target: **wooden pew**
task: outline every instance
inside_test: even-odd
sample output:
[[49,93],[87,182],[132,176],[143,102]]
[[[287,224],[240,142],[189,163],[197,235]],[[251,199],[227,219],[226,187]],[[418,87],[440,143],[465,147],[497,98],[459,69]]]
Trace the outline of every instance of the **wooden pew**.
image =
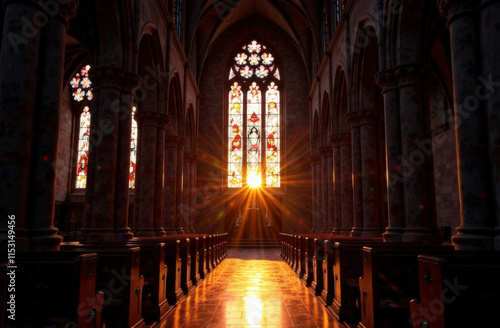
[[18,252],[15,265],[15,300],[16,304],[15,321],[6,319],[5,326],[15,325],[21,327],[47,327],[51,326],[64,327],[101,327],[101,314],[103,310],[104,296],[102,292],[96,292],[96,283],[97,257],[96,253],[82,254],[76,252],[54,251],[42,251],[40,252]]
[[96,289],[103,291],[105,298],[102,314],[102,320],[106,327],[143,327],[145,323],[142,317],[142,306],[144,281],[144,277],[140,275],[140,247],[128,247],[123,244],[97,245],[85,245],[74,243],[63,244],[60,249],[76,251],[83,253],[94,252],[98,254],[97,261],[96,284]]
[[310,255],[309,242],[309,238],[308,236],[304,236],[301,240],[301,263],[300,268],[301,272],[300,276],[303,283],[307,286],[309,286],[308,281],[310,272],[309,270],[308,263],[309,263],[308,259]]
[[181,278],[180,282],[181,288],[184,294],[185,295],[189,294],[194,288],[193,283],[191,279],[191,271],[192,261],[190,253],[190,238],[186,237],[186,235],[171,235],[168,236],[157,238],[163,241],[164,240],[179,240],[181,265]]
[[335,254],[335,243],[339,242],[359,244],[368,243],[370,244],[375,243],[382,243],[384,239],[380,238],[354,237],[343,235],[332,235],[325,240],[324,259],[322,263],[323,279],[323,289],[320,295],[320,300],[327,306],[332,306],[335,295],[335,285],[334,268],[336,259]]
[[201,278],[203,279],[207,277],[208,273],[207,265],[207,261],[206,259],[208,255],[207,242],[207,235],[203,235],[199,240],[198,247],[199,257],[200,255],[199,262],[199,273]]
[[158,321],[167,313],[170,308],[167,299],[167,295],[168,285],[167,281],[168,275],[168,268],[166,262],[167,252],[165,243],[160,243],[155,238],[143,237],[136,237],[125,243],[131,247],[140,247],[141,256],[140,259],[140,272],[144,279],[143,297],[142,306],[142,313],[146,322]]
[[196,286],[200,283],[201,279],[200,272],[200,257],[199,246],[198,246],[201,242],[199,237],[194,236],[190,238],[190,254],[192,261],[191,269],[191,273],[190,274],[193,285]]
[[208,235],[207,238],[207,256],[206,261],[207,271],[209,272],[213,271],[214,268],[213,263],[213,237],[212,235]]
[[358,327],[368,328],[383,327],[410,327],[410,300],[418,296],[418,254],[438,254],[454,252],[452,246],[400,243],[386,243],[363,248],[362,253],[363,274],[359,281],[360,312],[361,320]]
[[500,288],[500,252],[479,252],[457,251],[453,255],[449,254],[437,257],[422,254],[418,258],[418,273],[420,301],[415,299],[410,302],[411,315],[414,328],[426,327],[439,328],[470,327],[489,327],[498,326],[498,312],[500,308],[499,292]]

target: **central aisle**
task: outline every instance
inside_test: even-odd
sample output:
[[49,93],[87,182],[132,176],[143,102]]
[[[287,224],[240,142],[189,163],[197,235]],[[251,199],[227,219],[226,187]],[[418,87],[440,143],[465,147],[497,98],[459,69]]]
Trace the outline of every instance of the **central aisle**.
[[228,249],[228,257],[183,301],[161,322],[160,327],[283,327],[341,327],[320,301],[303,285],[295,274],[279,255],[279,249]]

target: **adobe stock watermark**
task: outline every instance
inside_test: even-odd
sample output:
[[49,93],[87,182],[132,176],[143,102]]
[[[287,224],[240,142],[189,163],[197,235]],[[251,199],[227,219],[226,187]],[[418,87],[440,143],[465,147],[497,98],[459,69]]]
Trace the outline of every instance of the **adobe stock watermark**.
[[41,29],[49,23],[50,19],[56,17],[60,12],[62,7],[70,4],[71,0],[50,0],[46,1],[38,0],[36,3],[42,10],[36,10],[32,17],[22,17],[19,22],[22,23],[20,34],[12,32],[7,33],[7,37],[16,55],[21,51],[20,46],[29,43],[30,39],[34,38],[39,34]]
[[442,290],[440,300],[439,298],[431,300],[428,304],[419,306],[418,309],[418,313],[412,312],[408,322],[413,325],[413,322],[419,322],[421,327],[430,327],[429,323],[434,322],[438,316],[441,316],[444,312],[446,306],[456,301],[460,295],[469,287],[465,285],[460,285],[458,281],[458,277],[455,277],[452,283],[447,279],[444,280],[443,283],[445,287]]
[[[500,82],[493,81],[491,73],[486,79],[483,75],[477,77],[478,82],[473,95],[466,97],[463,103],[458,105],[454,115],[451,108],[448,107],[446,118],[451,130],[454,131],[462,125],[466,119],[481,106],[482,102],[486,101],[500,86]],[[423,140],[417,139],[413,142],[416,147],[407,157],[399,156],[398,159],[400,163],[394,174],[390,174],[389,179],[389,183],[390,187],[394,187],[398,183],[404,183],[409,177],[413,175],[417,168],[425,163],[427,158],[433,155],[433,148],[446,141],[446,136],[439,136],[435,138],[428,138]]]

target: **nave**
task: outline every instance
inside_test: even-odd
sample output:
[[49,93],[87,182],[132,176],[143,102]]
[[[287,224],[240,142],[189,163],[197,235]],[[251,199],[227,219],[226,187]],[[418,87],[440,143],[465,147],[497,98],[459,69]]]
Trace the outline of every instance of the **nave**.
[[162,320],[159,326],[163,328],[178,327],[333,327],[341,327],[320,300],[311,293],[304,285],[290,267],[279,255],[279,249],[228,249],[228,257],[183,301]]

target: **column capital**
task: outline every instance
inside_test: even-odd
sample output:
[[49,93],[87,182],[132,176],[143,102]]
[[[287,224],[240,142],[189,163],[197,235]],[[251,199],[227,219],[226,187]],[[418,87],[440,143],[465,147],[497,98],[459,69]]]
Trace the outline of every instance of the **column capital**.
[[321,156],[321,158],[332,156],[333,152],[332,147],[330,146],[322,146],[318,148],[318,150]]
[[406,64],[404,65],[400,65],[395,68],[395,76],[397,80],[399,87],[404,86],[412,85],[421,83],[421,79],[425,72],[425,68],[419,64]]
[[158,128],[162,128],[165,129],[170,122],[171,122],[171,116],[167,114],[159,114],[159,118],[157,124]]
[[332,135],[329,137],[330,143],[331,143],[333,147],[338,147],[348,145],[352,144],[351,143],[351,133],[339,133],[337,134]]
[[137,74],[129,72],[125,72],[125,77],[123,81],[122,86],[124,92],[135,92],[136,89],[140,86],[142,82],[142,78]]
[[461,15],[473,13],[478,6],[479,2],[478,1],[462,0],[437,0],[437,4],[440,14],[448,20],[448,25],[454,20]]
[[161,115],[164,115],[157,112],[151,111],[139,111],[135,116],[137,122],[139,127],[148,126],[158,126],[161,119]]
[[179,138],[181,138],[177,135],[174,135],[168,134],[166,135],[165,136],[165,148],[177,148],[179,143]]
[[92,68],[89,72],[90,78],[95,88],[113,88],[121,90],[123,82],[127,73],[127,72],[122,69],[117,67],[105,66],[100,66]]
[[375,110],[360,110],[362,111],[357,111],[349,113],[348,112],[345,116],[346,120],[350,126],[352,128],[358,126],[372,124],[376,124],[380,117],[379,113]]
[[386,69],[388,70],[381,71],[376,74],[375,77],[376,82],[381,89],[382,87],[382,92],[383,94],[388,91],[392,90],[397,89],[398,85],[398,82],[395,75],[395,70],[393,69]]
[[188,139],[185,137],[183,137],[179,136],[178,144],[177,145],[180,150],[183,150],[184,148],[187,144],[188,143]]

